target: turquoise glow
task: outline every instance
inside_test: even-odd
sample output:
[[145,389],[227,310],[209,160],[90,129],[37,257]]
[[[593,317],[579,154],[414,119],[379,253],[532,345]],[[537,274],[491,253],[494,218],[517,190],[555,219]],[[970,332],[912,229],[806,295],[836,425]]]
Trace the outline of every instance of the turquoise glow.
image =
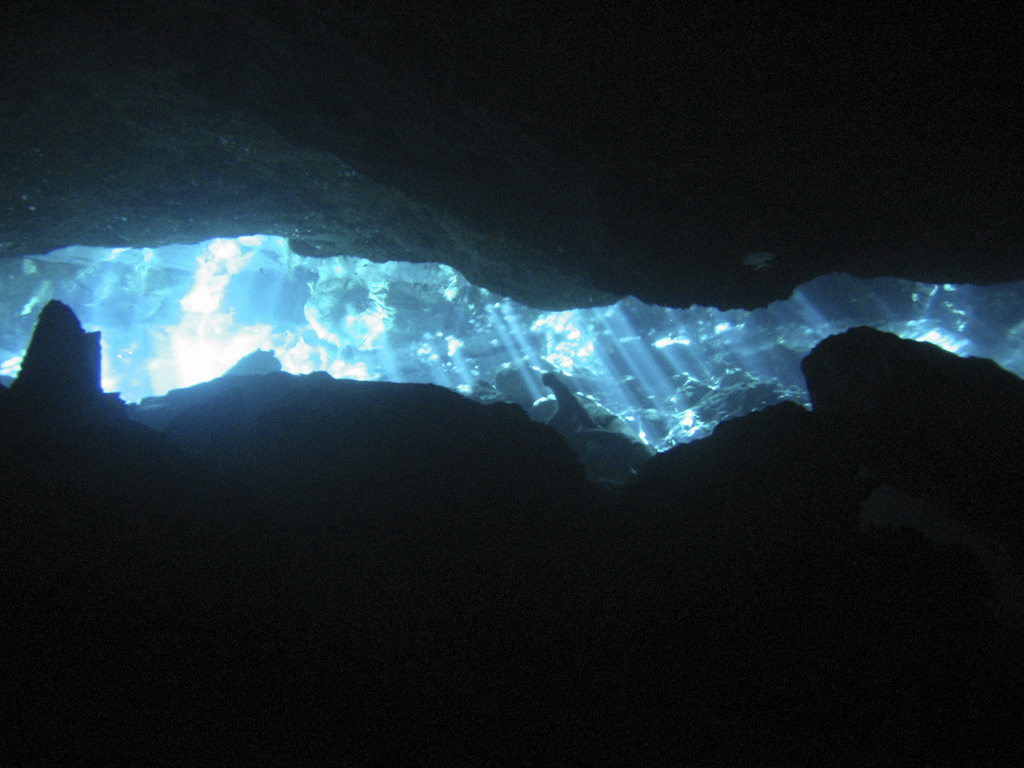
[[531,309],[468,283],[458,272],[442,264],[376,263],[351,255],[324,259],[297,256],[280,237],[254,236],[151,249],[66,248],[49,254],[0,263],[0,309],[7,318],[0,333],[0,375],[14,376],[40,309],[52,297],[71,305],[87,329],[102,331],[104,388],[134,402],[219,376],[244,355],[258,349],[272,349],[285,370],[296,374],[324,370],[336,377],[440,384],[478,398],[512,400],[529,409],[550,394],[540,381],[541,373],[555,369],[569,377],[574,387],[620,417],[644,440],[658,450],[708,434],[717,422],[786,399],[807,402],[799,361],[820,339],[862,323],[941,346],[958,354],[990,357],[1019,375],[1024,372],[1024,283],[995,286],[926,285],[891,279],[861,280],[842,275],[825,276],[798,288],[789,300],[755,311],[663,308],[627,298],[611,306],[550,312]]

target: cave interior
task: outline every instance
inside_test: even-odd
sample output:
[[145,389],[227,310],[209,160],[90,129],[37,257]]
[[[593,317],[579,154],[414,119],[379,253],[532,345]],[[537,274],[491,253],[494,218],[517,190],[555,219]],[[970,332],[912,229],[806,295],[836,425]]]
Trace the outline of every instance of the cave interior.
[[1024,148],[1020,130],[1023,21],[976,8],[954,18],[929,10],[604,4],[586,6],[233,0],[64,3],[25,0],[0,9],[0,396],[4,626],[11,629],[7,751],[17,764],[64,763],[73,755],[132,755],[154,764],[206,761],[365,765],[470,761],[499,765],[641,763],[898,764],[927,755],[964,764],[1023,754],[1018,724],[1024,698]]

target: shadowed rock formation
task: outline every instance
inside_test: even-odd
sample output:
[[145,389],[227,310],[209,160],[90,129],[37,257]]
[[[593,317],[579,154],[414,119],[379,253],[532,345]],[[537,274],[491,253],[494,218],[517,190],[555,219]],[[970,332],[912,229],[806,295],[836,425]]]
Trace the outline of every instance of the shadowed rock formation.
[[[11,764],[64,764],[84,756],[122,755],[151,764],[184,764],[201,752],[209,762],[304,765],[504,764],[641,762],[646,765],[827,764],[880,765],[963,756],[965,765],[1016,757],[1023,693],[1021,616],[993,605],[1014,598],[1011,561],[997,574],[956,541],[936,542],[911,529],[858,528],[857,515],[868,488],[857,478],[857,460],[837,423],[789,402],[719,426],[711,437],[656,456],[617,494],[598,494],[563,437],[513,404],[481,404],[436,386],[350,381],[277,373],[226,376],[124,409],[133,417],[45,429],[0,390],[0,567],[5,593],[0,616],[8,657],[0,749]],[[40,323],[82,336],[69,309],[54,307]],[[85,381],[85,374],[51,362],[47,381]],[[68,409],[57,389],[39,386],[56,398],[38,418]],[[867,387],[846,401],[877,400]],[[857,386],[853,375],[826,386]]]
[[592,479],[619,486],[631,479],[639,468],[654,454],[654,450],[628,429],[620,419],[591,400],[579,398],[558,374],[548,372],[542,375],[542,382],[552,390],[556,397],[557,409],[545,422],[558,431],[583,463]]
[[881,480],[919,495],[948,502],[964,513],[1024,514],[1024,381],[987,359],[961,358],[934,345],[905,339],[867,327],[858,327],[822,341],[801,363],[815,413],[826,423],[847,455]]
[[838,271],[864,277],[888,275],[934,283],[1007,281],[1024,277],[1022,149],[1013,115],[1020,112],[1019,20],[977,11],[946,17],[929,7],[832,9],[718,4],[644,7],[632,2],[431,8],[363,1],[327,4],[270,0],[150,0],[128,4],[101,0],[72,7],[54,0],[6,3],[0,15],[5,44],[0,64],[0,258],[33,255],[71,244],[146,247],[258,233],[288,237],[299,254],[448,262],[473,282],[536,307],[586,307],[630,294],[666,306],[761,307],[817,276]]
[[100,388],[100,371],[101,353],[99,332],[85,332],[73,311],[60,301],[52,300],[41,311],[18,375],[10,386],[11,401],[19,410],[41,421],[70,424],[78,421],[107,418],[115,414],[118,405],[124,406],[116,395],[105,395]]
[[77,401],[98,397],[100,393],[100,332],[85,333],[72,310],[60,301],[52,300],[41,311],[30,343],[26,351],[17,380],[12,383],[11,391],[27,401],[31,400],[56,405],[62,401]]

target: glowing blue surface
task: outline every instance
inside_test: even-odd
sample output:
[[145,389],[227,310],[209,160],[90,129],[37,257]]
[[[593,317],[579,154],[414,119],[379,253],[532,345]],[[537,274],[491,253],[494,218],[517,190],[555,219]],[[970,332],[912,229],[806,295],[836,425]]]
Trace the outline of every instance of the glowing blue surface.
[[891,279],[866,281],[835,274],[801,286],[790,299],[753,312],[662,308],[628,298],[608,307],[551,312],[533,310],[469,284],[457,271],[441,264],[375,263],[357,257],[309,258],[292,254],[283,238],[257,236],[154,249],[67,248],[47,255],[0,263],[0,309],[6,318],[0,333],[0,375],[14,376],[40,309],[52,297],[71,305],[87,329],[102,331],[104,388],[132,401],[214,378],[255,349],[272,349],[287,372],[327,371],[338,378],[436,383],[482,399],[507,399],[528,407],[550,394],[539,380],[542,372],[555,369],[571,377],[573,386],[616,414],[657,450],[704,435],[718,422],[785,399],[807,402],[799,361],[820,339],[862,323],[934,343],[959,354],[990,357],[1019,375],[1024,374],[1024,283],[987,287],[926,285]]

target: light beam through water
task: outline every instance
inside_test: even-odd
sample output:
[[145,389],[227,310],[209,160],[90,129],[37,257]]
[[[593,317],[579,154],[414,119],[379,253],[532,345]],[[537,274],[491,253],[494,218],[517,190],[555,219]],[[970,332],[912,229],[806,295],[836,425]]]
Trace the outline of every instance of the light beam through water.
[[843,275],[824,276],[799,287],[790,299],[752,312],[694,307],[685,310],[651,306],[629,297],[612,306],[552,312],[532,309],[468,283],[458,272],[442,264],[376,263],[352,255],[320,259],[294,255],[282,237],[253,236],[150,249],[65,248],[46,255],[0,262],[0,376],[14,377],[40,309],[53,297],[73,307],[86,329],[102,331],[103,388],[134,402],[219,376],[242,357],[258,349],[272,349],[286,371],[299,374],[323,370],[336,377],[441,384],[479,399],[517,402],[529,410],[551,394],[539,379],[546,370],[562,372],[576,389],[616,415],[658,451],[705,435],[720,421],[784,400],[808,401],[798,362],[821,339],[855,325],[870,325],[966,355],[990,357],[1019,375],[1024,374],[1024,283],[985,287],[919,284],[894,279],[862,280]]

